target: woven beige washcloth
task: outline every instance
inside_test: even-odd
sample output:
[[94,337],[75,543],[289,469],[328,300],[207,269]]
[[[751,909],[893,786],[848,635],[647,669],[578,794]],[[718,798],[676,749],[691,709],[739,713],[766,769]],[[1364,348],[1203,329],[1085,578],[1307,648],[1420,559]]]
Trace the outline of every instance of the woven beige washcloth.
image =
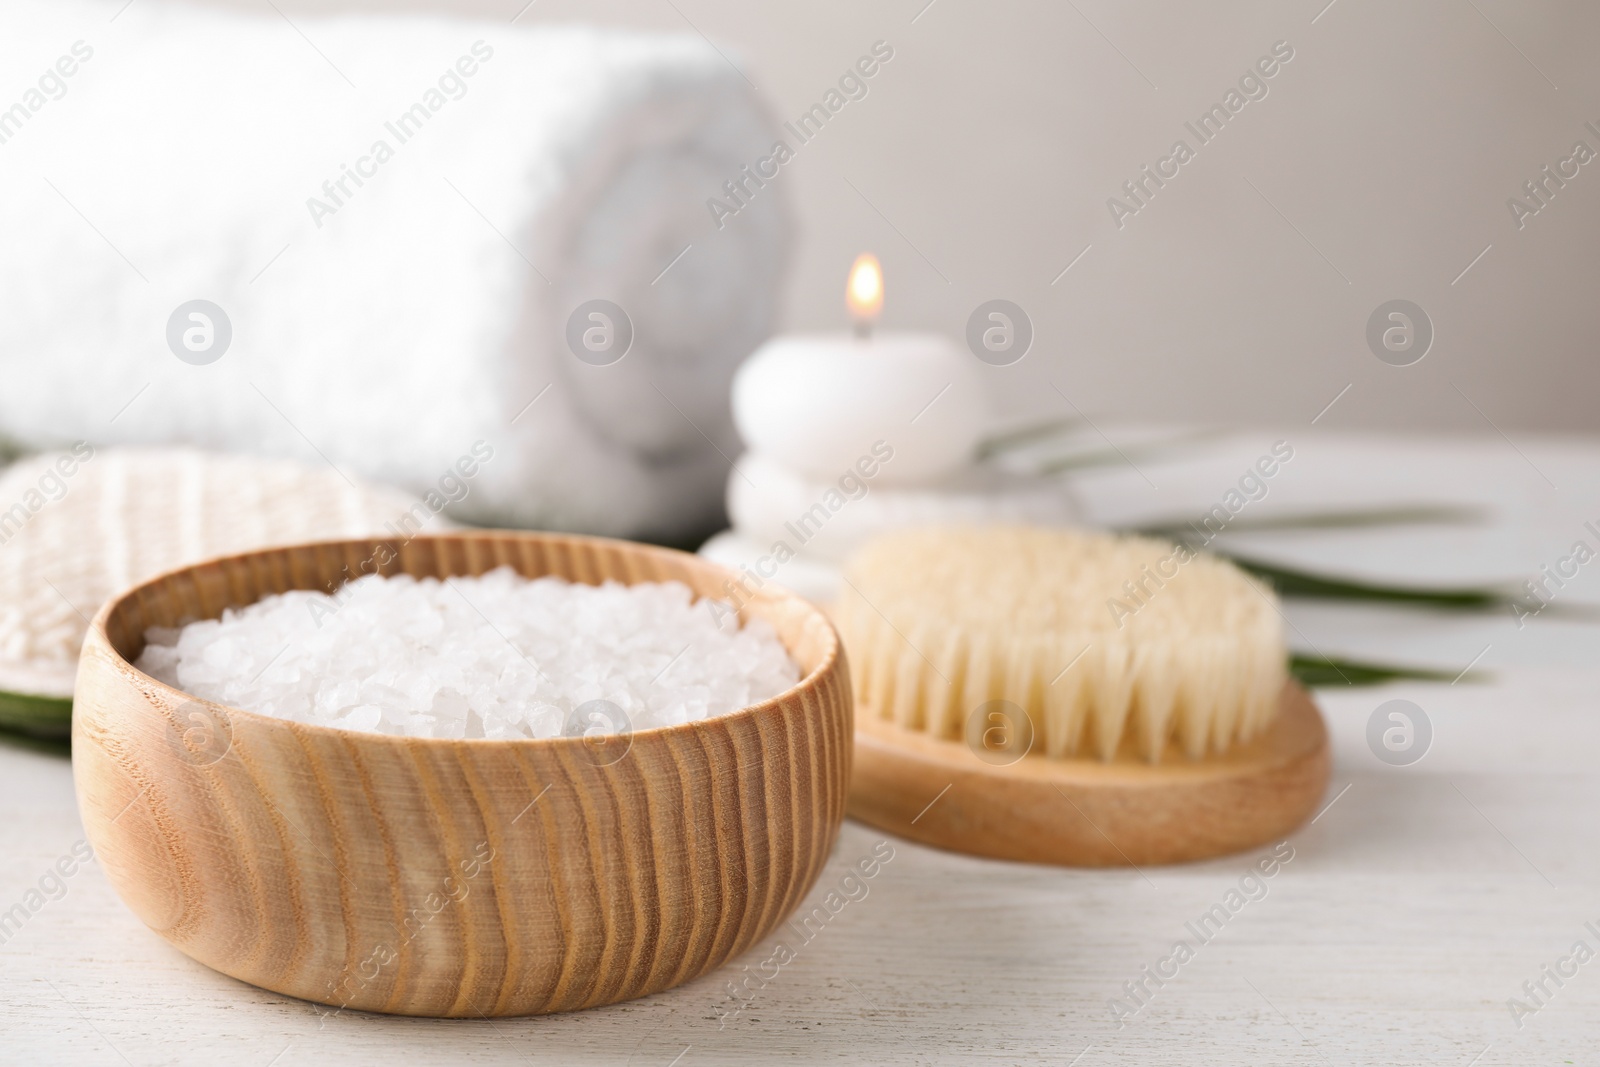
[[[416,518],[432,512],[405,493],[349,481],[335,469],[211,453],[189,448],[96,448],[81,443],[70,451],[29,456],[0,473],[0,692],[70,699],[80,650],[90,618],[115,592],[159,573],[211,557],[287,543],[388,534],[386,522],[414,531]],[[440,516],[425,522],[426,530],[450,528]]]

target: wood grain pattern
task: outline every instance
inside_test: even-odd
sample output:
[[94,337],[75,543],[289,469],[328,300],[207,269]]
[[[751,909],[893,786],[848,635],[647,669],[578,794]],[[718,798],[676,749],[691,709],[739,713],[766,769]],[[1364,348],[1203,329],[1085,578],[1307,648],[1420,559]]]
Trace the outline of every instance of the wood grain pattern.
[[634,734],[624,756],[575,738],[517,741],[413,739],[309,726],[198,701],[132,669],[147,627],[207,617],[288,589],[321,588],[392,552],[380,572],[438,576],[475,575],[508,563],[526,576],[553,574],[584,582],[679,579],[701,595],[719,595],[729,572],[684,553],[592,538],[486,532],[416,538],[408,543],[349,541],[253,552],[171,572],[115,598],[94,619],[81,661],[73,735],[74,776],[86,832],[119,895],[143,921],[191,957],[243,981],[324,1004],[408,1015],[477,1017],[563,1011],[647,995],[703,974],[766,935],[799,903],[820,872],[843,819],[851,762],[852,711],[847,667],[835,633],[820,612],[788,592],[764,588],[740,613],[770,621],[804,672],[801,684],[777,698],[722,718]]
[[928,845],[988,857],[1072,866],[1154,865],[1206,859],[1277,840],[1302,824],[1324,792],[1330,772],[1329,739],[1321,715],[1304,689],[1291,681],[1284,689],[1279,713],[1266,733],[1219,756],[1191,762],[1174,749],[1155,765],[1126,754],[1111,762],[1028,755],[1005,767],[981,761],[967,745],[899,727],[864,711],[858,718],[849,815],[875,826]]

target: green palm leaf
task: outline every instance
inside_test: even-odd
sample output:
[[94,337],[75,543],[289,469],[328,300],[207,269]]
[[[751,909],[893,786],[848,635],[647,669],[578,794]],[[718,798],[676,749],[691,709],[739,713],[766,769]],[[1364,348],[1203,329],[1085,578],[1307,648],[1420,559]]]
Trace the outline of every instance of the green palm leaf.
[[1289,669],[1292,676],[1307,687],[1362,686],[1378,685],[1398,680],[1410,680],[1454,683],[1458,681],[1479,682],[1489,677],[1486,673],[1470,671],[1455,674],[1426,668],[1329,657],[1294,652],[1290,654]]

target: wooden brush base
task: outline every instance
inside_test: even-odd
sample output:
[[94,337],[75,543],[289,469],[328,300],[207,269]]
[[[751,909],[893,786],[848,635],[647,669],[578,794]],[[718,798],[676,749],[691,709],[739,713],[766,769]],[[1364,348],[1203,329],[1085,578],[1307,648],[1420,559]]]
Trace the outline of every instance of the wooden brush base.
[[1282,838],[1309,817],[1326,790],[1331,765],[1327,731],[1321,715],[1305,690],[1292,681],[1284,688],[1280,712],[1266,733],[1219,756],[1193,762],[1172,746],[1157,765],[1138,760],[1057,759],[1034,753],[1002,767],[984,761],[962,741],[938,739],[877,718],[866,708],[856,715],[855,759],[847,814],[876,827],[923,844],[986,857],[1070,866],[1158,865],[1198,860],[1234,853]]

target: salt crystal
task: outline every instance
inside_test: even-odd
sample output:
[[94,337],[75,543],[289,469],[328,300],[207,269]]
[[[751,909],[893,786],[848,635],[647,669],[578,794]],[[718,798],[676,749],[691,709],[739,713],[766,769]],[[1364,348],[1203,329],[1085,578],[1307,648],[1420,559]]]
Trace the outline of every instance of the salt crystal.
[[295,590],[180,628],[150,628],[137,667],[166,683],[206,700],[306,723],[404,736],[505,739],[597,735],[705,720],[769,699],[798,683],[800,672],[770,625],[755,619],[740,627],[729,604],[696,597],[682,582],[588,585],[551,577],[529,580],[504,567],[481,576],[447,579],[363,576],[330,595]]

